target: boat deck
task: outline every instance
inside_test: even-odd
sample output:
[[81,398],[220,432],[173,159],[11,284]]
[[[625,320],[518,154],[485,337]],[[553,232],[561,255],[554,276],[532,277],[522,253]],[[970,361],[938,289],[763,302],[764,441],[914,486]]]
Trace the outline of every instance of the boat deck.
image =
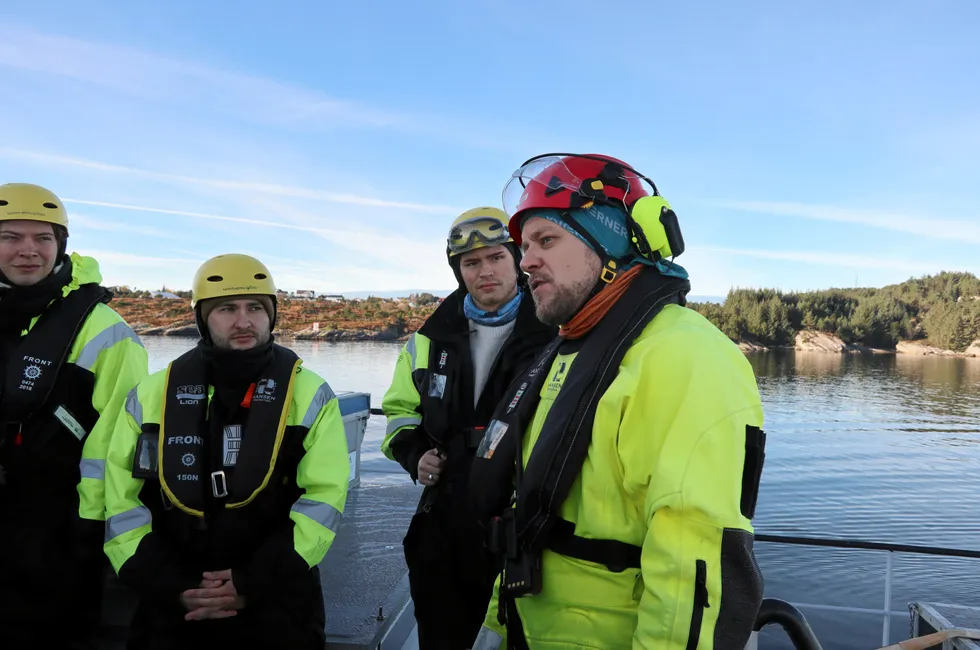
[[[980,629],[980,607],[974,607],[941,603],[913,602],[911,606],[913,636],[924,636],[931,633],[955,629]],[[980,641],[963,638],[955,638],[944,643],[943,650],[980,650]]]
[[[412,483],[397,464],[384,458],[373,458],[362,465],[361,448],[369,415],[370,397],[367,393],[338,393],[347,438],[351,472],[351,481],[341,526],[330,550],[319,566],[325,606],[326,650],[417,650],[414,615],[403,552],[402,541],[415,512],[422,488]],[[128,589],[109,571],[103,614],[103,637],[99,650],[122,650],[138,597]],[[392,475],[401,478],[392,482]]]
[[[409,483],[385,485],[362,483],[351,487],[342,524],[333,545],[323,562],[319,565],[326,613],[326,650],[410,650],[418,645],[414,638],[414,616],[401,540],[415,511],[421,489]],[[104,650],[123,650],[129,620],[135,608],[136,596],[112,576],[107,586],[105,639],[100,647]]]
[[352,490],[347,501],[343,523],[334,544],[320,567],[326,614],[327,650],[358,650],[371,648],[400,649],[415,625],[402,546],[402,541],[416,507],[421,490],[410,483],[393,485],[375,485],[363,483]]

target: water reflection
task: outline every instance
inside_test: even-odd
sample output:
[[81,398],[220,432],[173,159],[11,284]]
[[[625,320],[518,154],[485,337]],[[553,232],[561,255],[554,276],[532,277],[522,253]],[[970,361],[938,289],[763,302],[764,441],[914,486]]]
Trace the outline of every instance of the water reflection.
[[[980,549],[980,522],[974,505],[980,491],[980,359],[788,352],[749,354],[764,399],[769,437],[766,464],[755,523],[757,530],[774,533],[854,538],[973,549]],[[766,594],[810,603],[882,608],[885,556],[881,553],[759,544],[759,556],[766,578]],[[980,605],[974,592],[963,585],[964,576],[980,572],[980,561],[900,556],[896,558],[892,607],[903,612],[911,599]],[[870,648],[863,636],[880,641],[881,619],[866,615],[843,615],[811,610],[805,612],[827,648]],[[908,638],[907,617],[892,621],[893,639]],[[791,648],[776,635],[767,634],[764,648]]]

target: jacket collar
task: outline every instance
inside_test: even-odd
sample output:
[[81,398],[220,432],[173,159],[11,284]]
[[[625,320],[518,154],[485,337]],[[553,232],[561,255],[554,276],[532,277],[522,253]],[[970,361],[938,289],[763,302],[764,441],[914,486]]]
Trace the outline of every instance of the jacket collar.
[[[430,316],[418,331],[431,340],[446,340],[456,337],[468,336],[470,328],[469,322],[463,312],[463,301],[467,293],[465,287],[460,287],[444,299],[442,303]],[[528,334],[532,333],[552,331],[556,334],[557,328],[546,325],[540,322],[535,315],[535,308],[530,292],[525,290],[520,304],[515,322],[514,331]]]

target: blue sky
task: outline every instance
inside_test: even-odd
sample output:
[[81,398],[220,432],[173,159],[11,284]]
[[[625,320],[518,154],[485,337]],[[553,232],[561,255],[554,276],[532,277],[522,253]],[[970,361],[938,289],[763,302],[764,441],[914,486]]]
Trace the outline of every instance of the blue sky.
[[196,265],[219,252],[247,252],[267,261],[281,288],[327,291],[449,289],[455,284],[443,253],[447,226],[458,213],[479,205],[499,205],[504,182],[526,158],[548,151],[598,152],[618,156],[654,179],[681,219],[688,250],[677,260],[691,271],[694,294],[723,295],[734,285],[798,290],[842,286],[879,286],[945,270],[980,270],[980,2],[962,2],[668,3],[556,1],[302,2],[61,2],[7,0],[0,12],[0,180],[45,184],[67,201],[72,225],[70,247],[99,259],[107,284],[188,289]]

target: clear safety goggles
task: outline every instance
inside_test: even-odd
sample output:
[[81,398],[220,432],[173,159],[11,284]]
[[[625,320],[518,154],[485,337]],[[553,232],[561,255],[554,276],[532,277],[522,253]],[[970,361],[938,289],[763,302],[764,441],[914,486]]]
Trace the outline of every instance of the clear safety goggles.
[[[577,206],[571,195],[580,195],[579,204],[592,199],[585,184],[586,178],[593,178],[599,174],[587,175],[573,172],[571,168],[589,168],[596,173],[611,161],[585,154],[552,153],[535,157],[527,161],[511,175],[503,190],[503,208],[509,217],[517,212],[528,196],[555,197],[556,204],[560,200],[562,205],[546,206],[566,209]],[[615,177],[623,187],[616,188],[624,196],[637,184],[644,186],[654,195],[660,193],[649,179],[629,168],[623,168]],[[557,196],[565,191],[571,193],[563,198]],[[599,185],[595,190],[602,190],[604,185]]]
[[481,246],[493,246],[506,242],[510,237],[506,225],[498,219],[493,217],[474,217],[456,225],[451,229],[447,242],[448,248],[451,254],[455,255],[467,252]]

